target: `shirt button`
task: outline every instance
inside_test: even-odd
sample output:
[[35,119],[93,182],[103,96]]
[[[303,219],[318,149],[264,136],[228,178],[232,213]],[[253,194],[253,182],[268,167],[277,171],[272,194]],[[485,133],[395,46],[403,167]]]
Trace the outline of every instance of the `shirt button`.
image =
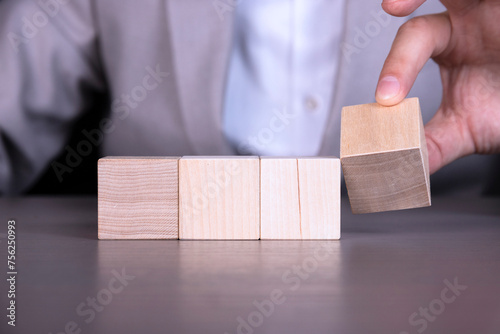
[[308,112],[313,112],[317,110],[319,105],[318,100],[315,98],[310,96],[305,99],[304,103],[306,110],[310,111]]

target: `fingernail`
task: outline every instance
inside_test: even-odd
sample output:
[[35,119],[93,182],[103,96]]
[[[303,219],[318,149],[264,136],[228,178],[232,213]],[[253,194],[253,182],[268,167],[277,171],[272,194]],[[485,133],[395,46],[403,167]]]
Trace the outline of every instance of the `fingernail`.
[[400,91],[400,86],[399,82],[397,78],[393,76],[386,76],[380,80],[379,84],[377,88],[377,97],[382,100],[387,100],[392,98],[396,96]]

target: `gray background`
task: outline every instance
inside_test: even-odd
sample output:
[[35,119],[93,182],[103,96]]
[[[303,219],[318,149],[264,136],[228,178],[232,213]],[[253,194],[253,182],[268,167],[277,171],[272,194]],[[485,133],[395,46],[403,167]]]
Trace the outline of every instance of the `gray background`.
[[[47,198],[26,198],[0,199],[1,232],[6,233],[6,222],[10,217],[17,220],[18,260],[18,328],[7,328],[5,314],[1,316],[0,333],[61,333],[68,322],[75,321],[84,333],[237,333],[238,317],[246,318],[258,309],[252,303],[267,300],[274,289],[281,289],[286,300],[275,308],[271,315],[263,318],[263,324],[253,329],[253,333],[417,333],[424,325],[411,326],[409,316],[439,299],[447,279],[468,287],[432,321],[428,321],[424,333],[500,333],[500,207],[498,199],[434,198],[432,208],[353,216],[346,200],[342,203],[342,241],[97,241],[96,199],[92,197]],[[78,316],[76,307],[90,297],[96,297],[113,279],[113,271],[123,270],[134,278],[87,324],[88,316]],[[299,278],[290,272],[295,266],[306,266],[310,271],[305,278]],[[4,234],[0,238],[0,259],[6,264],[6,240]],[[6,310],[6,283],[3,279],[0,288],[3,314]],[[328,248],[330,253],[321,252],[322,258],[314,268],[315,250]]]

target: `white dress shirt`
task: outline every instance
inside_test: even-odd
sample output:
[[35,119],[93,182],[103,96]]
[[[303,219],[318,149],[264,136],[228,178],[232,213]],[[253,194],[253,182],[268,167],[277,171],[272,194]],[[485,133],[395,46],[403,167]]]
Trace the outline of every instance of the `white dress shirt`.
[[338,52],[343,26],[344,0],[253,0],[239,2],[236,11],[234,42],[229,70],[226,90],[223,126],[225,135],[241,154],[274,155],[313,156],[318,153],[331,106],[337,73]]

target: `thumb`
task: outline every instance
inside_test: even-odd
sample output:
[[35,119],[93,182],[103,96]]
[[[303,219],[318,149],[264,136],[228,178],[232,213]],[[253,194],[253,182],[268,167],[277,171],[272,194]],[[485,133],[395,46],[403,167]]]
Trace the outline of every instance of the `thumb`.
[[471,139],[465,123],[459,118],[452,114],[446,114],[440,109],[431,120],[426,124],[425,129],[429,162],[429,169],[431,174],[435,172],[444,166],[461,157],[474,153],[474,145]]

